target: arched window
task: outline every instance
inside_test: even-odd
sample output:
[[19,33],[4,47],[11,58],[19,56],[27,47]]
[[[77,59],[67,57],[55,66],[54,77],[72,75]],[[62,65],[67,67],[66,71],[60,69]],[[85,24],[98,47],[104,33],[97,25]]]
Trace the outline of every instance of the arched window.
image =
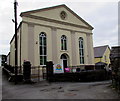
[[79,40],[79,52],[80,60],[80,64],[84,64],[84,42],[82,37],[80,37]]
[[40,61],[40,65],[46,65],[47,57],[47,53],[46,40],[46,34],[43,32],[42,31],[39,35],[39,47]]
[[65,35],[62,35],[61,38],[61,50],[67,50],[67,39]]

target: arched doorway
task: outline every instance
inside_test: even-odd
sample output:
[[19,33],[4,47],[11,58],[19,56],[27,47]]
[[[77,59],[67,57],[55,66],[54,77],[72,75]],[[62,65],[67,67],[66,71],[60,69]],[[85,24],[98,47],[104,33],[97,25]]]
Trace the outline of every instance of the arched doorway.
[[65,68],[69,67],[68,66],[68,55],[66,54],[62,54],[60,58],[61,59],[61,63],[64,70],[65,72]]

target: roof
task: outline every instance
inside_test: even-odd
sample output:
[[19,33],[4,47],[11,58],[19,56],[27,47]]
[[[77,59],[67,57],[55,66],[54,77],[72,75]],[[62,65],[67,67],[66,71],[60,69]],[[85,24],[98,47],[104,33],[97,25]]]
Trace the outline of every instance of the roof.
[[87,25],[88,25],[90,29],[93,29],[93,27],[84,20],[74,12],[64,4],[60,5],[59,5],[45,8],[34,10],[23,12],[19,15],[22,17],[23,16],[30,15],[31,13],[35,13],[49,10],[63,7],[67,9],[69,11],[75,16]]
[[102,57],[103,56],[105,51],[106,51],[107,47],[109,48],[109,46],[107,45],[103,46],[94,47],[94,56],[95,58],[100,57]]

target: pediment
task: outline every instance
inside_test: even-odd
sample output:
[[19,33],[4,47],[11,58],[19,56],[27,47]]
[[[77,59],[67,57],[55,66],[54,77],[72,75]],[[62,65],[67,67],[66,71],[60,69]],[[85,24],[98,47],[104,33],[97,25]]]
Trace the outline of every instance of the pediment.
[[57,6],[46,8],[35,10],[21,13],[21,16],[32,16],[45,18],[50,19],[57,21],[64,22],[72,24],[78,25],[91,29],[92,29],[94,28],[90,25],[84,20],[75,13],[69,8],[65,5],[60,5],[58,6]]

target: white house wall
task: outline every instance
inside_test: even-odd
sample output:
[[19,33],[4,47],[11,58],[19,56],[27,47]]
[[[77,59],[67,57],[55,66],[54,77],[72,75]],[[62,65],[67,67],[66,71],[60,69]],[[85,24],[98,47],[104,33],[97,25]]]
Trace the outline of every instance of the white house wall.
[[15,41],[14,38],[10,44],[10,65],[15,66]]
[[22,27],[21,38],[21,63],[22,61],[21,65],[25,60],[28,60],[28,24],[24,23],[23,22],[21,29]]
[[[22,16],[22,24],[19,32],[17,33],[19,34],[18,39],[18,63],[20,66],[20,63],[23,64],[24,60],[29,60],[33,66],[38,66],[40,65],[39,52],[39,35],[41,32],[45,32],[47,37],[47,61],[53,61],[54,64],[60,63],[60,56],[63,54],[67,54],[69,58],[69,65],[71,66],[76,65],[80,65],[79,50],[79,37],[83,37],[84,41],[84,52],[85,64],[94,64],[93,45],[92,33],[92,29],[90,29],[88,25],[81,20],[74,16],[75,15],[65,8],[58,8],[60,9],[55,9],[41,12],[33,13],[31,13],[32,17],[28,15],[29,16]],[[66,35],[67,39],[67,50],[65,51],[61,50],[61,37],[62,35]],[[11,41],[10,56],[10,62],[13,66],[14,64],[14,42],[14,38],[12,42]],[[60,13],[63,9],[67,14],[67,16],[66,20],[62,20],[60,17]],[[47,18],[47,20],[40,18],[43,17]],[[21,40],[21,48],[20,47],[20,38]],[[21,54],[20,52],[20,48],[21,50]],[[53,20],[53,21],[51,20],[52,18]],[[56,22],[59,21],[61,22]],[[20,59],[21,56],[21,61]],[[20,34],[21,32],[21,36]]]

